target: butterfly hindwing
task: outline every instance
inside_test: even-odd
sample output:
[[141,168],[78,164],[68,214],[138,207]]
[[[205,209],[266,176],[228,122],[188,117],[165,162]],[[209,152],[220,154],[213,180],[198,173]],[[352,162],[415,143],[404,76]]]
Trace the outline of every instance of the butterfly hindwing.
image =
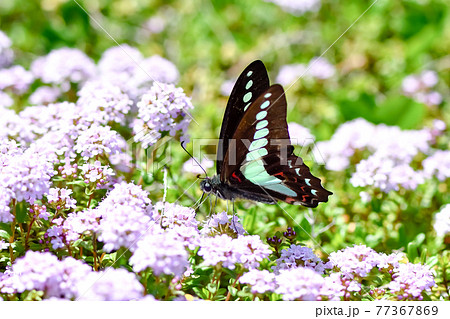
[[221,174],[224,157],[228,149],[229,141],[233,136],[245,112],[249,107],[261,94],[269,88],[269,80],[265,66],[260,60],[256,60],[246,67],[237,80],[235,84],[227,104],[219,137],[219,141],[217,159],[217,174]]
[[293,154],[294,149],[290,142],[286,119],[287,105],[283,88],[279,85],[273,85],[255,100],[244,115],[237,128],[224,159],[221,177],[221,181],[228,184],[239,192],[238,196],[268,203],[274,203],[279,200],[292,204],[300,204],[310,207],[316,207],[318,203],[326,201],[331,194],[321,186],[320,180],[312,175],[308,167],[303,163],[302,159]]

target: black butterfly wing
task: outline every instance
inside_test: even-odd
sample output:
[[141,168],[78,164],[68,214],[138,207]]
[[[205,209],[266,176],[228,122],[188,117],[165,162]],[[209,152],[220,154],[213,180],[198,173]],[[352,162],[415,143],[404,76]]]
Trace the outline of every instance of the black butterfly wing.
[[228,149],[229,141],[233,136],[245,112],[249,107],[261,94],[269,88],[269,78],[265,67],[262,61],[256,60],[246,67],[237,80],[234,86],[227,104],[219,137],[216,166],[217,174],[220,175],[222,171],[223,161],[225,155]]
[[292,204],[299,204],[309,207],[316,207],[319,202],[326,202],[332,193],[322,187],[320,179],[312,175],[308,167],[304,164],[302,159],[293,154],[294,148],[291,144],[286,121],[287,105],[283,88],[279,85],[272,85],[269,89],[262,93],[252,104],[244,115],[237,128],[224,159],[223,171],[221,177],[221,182],[227,184],[235,191],[237,196],[267,203],[279,200]]

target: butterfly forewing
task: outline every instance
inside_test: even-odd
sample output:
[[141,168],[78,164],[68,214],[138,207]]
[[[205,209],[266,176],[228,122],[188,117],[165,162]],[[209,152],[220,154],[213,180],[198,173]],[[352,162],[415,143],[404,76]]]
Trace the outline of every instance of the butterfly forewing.
[[268,202],[267,198],[271,198],[273,202],[281,200],[291,204],[300,204],[310,207],[316,207],[319,202],[327,201],[328,196],[332,194],[322,187],[319,179],[313,176],[300,157],[293,155],[294,149],[290,142],[286,119],[287,105],[283,88],[279,85],[273,85],[259,96],[250,106],[243,116],[234,134],[223,162],[221,181],[247,194],[254,196],[260,196],[261,201]]
[[229,99],[226,108],[219,138],[218,152],[216,166],[217,164],[217,174],[221,174],[222,170],[223,162],[224,157],[228,149],[229,141],[233,136],[245,112],[249,107],[261,94],[269,88],[269,80],[265,66],[261,61],[258,60],[251,63],[241,74],[236,82]]

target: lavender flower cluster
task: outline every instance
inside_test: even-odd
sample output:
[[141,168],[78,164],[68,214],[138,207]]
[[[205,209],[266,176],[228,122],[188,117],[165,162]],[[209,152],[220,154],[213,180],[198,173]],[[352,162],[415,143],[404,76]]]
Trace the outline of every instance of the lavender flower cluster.
[[409,75],[403,79],[402,86],[402,90],[404,95],[411,97],[421,103],[423,103],[429,106],[437,105],[441,104],[443,100],[441,94],[436,91],[433,91],[433,87],[438,83],[438,77],[436,72],[430,70],[426,70],[421,73],[417,75]]
[[288,86],[291,85],[299,79],[304,76],[308,78],[319,80],[325,80],[331,78],[336,72],[335,68],[326,58],[320,57],[314,57],[307,65],[303,64],[293,64],[285,65],[281,67],[278,74],[276,78],[276,82],[284,86]]
[[[421,130],[402,130],[398,127],[381,124],[375,125],[363,119],[357,119],[345,123],[338,128],[330,140],[317,143],[316,158],[324,160],[327,169],[336,171],[340,171],[348,168],[354,158],[363,154],[369,154],[369,156],[358,163],[350,181],[355,186],[371,186],[386,193],[392,190],[398,190],[402,188],[411,190],[415,189],[426,180],[435,176],[441,180],[445,180],[449,175],[448,151],[433,150],[432,146],[438,137],[442,135],[446,128],[442,121],[435,120],[432,128],[425,128]],[[419,154],[430,155],[422,162],[423,170],[414,170],[414,159]]]
[[94,272],[91,267],[81,261],[70,257],[60,260],[53,254],[29,251],[21,258],[16,261],[8,271],[0,275],[0,292],[7,294],[20,293],[33,290],[42,291],[45,299],[103,300],[135,300],[143,297],[144,288],[135,275],[123,269],[118,269],[108,268],[101,272]]
[[281,257],[277,260],[277,264],[274,268],[274,273],[264,270],[252,269],[241,277],[238,281],[249,285],[251,290],[255,294],[260,294],[268,292],[274,292],[282,295],[283,300],[350,300],[353,294],[371,294],[370,290],[365,292],[362,287],[362,281],[368,278],[370,274],[377,273],[381,274],[385,273],[390,281],[388,288],[384,294],[378,295],[378,299],[423,300],[423,292],[429,292],[435,284],[434,277],[429,267],[420,264],[402,263],[404,255],[396,253],[390,255],[378,254],[374,250],[363,245],[357,245],[330,254],[328,262],[324,264],[309,248],[293,245],[291,247],[282,251]]

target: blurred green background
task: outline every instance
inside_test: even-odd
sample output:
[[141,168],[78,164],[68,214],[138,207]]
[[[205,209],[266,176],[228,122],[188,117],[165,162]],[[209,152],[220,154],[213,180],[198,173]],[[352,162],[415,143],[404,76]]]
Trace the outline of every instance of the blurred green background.
[[[175,1],[121,0],[110,1],[106,0],[76,1],[72,0],[2,0],[0,4],[0,28],[13,40],[17,63],[27,66],[38,56],[44,55],[53,49],[66,46],[79,48],[97,61],[104,50],[119,43],[127,43],[138,48],[146,55],[159,54],[175,63],[181,74],[180,86],[192,96],[195,107],[194,115],[208,120],[192,127],[192,135],[209,129],[217,135],[226,98],[220,95],[220,87],[225,80],[234,79],[245,66],[255,59],[261,59],[266,65],[273,81],[280,67],[285,64],[306,63],[312,58],[320,55],[347,30],[373,2],[369,1],[322,1],[319,12],[310,12],[298,17],[282,10],[275,4],[259,0],[237,1],[197,0]],[[443,0],[399,1],[378,0],[323,56],[337,67],[338,76],[323,83],[306,83],[299,81],[286,93],[290,107],[289,121],[296,121],[310,128],[319,139],[329,138],[339,123],[361,116],[375,123],[382,122],[407,128],[422,127],[428,116],[449,118],[444,107],[431,110],[399,94],[402,80],[406,75],[428,69],[436,70],[440,77],[439,87],[441,92],[448,90],[450,61],[450,22],[448,4]],[[145,22],[156,16],[163,26],[161,33],[152,33],[153,27]]]

